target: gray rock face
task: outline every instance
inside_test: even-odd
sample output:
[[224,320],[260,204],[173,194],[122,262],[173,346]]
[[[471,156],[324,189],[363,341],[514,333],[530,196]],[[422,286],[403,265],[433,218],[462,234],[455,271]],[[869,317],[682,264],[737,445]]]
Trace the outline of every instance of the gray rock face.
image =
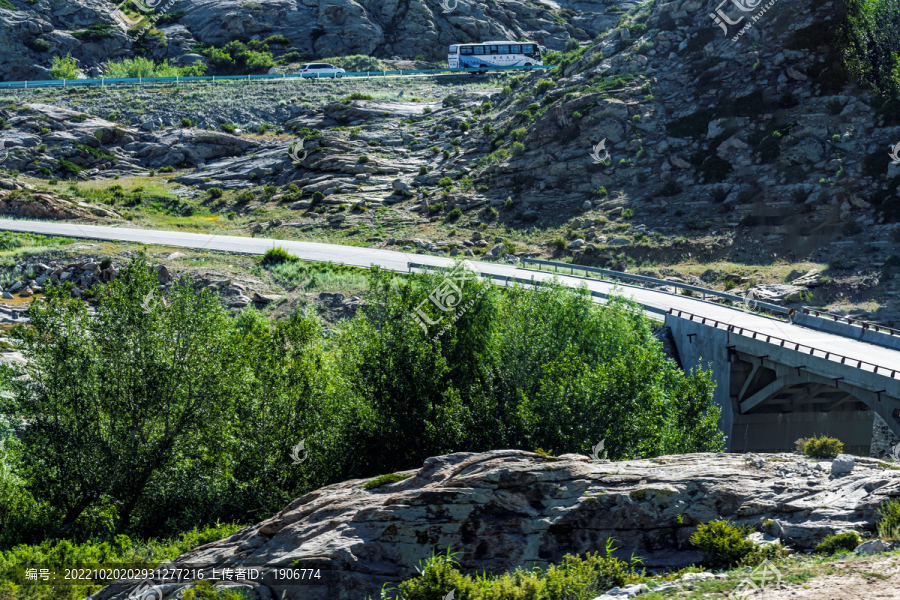
[[840,454],[832,461],[831,474],[834,475],[843,475],[852,472],[855,466],[855,461],[852,455]]
[[885,552],[886,548],[885,544],[880,540],[877,539],[864,542],[855,549],[855,553],[859,555],[866,555],[879,554]]
[[[760,524],[766,520],[778,520],[785,541],[797,549],[810,548],[827,535],[849,529],[874,531],[878,503],[900,492],[900,472],[860,469],[844,478],[815,477],[777,478],[773,467],[759,468],[752,456],[693,454],[620,462],[597,462],[576,454],[548,460],[526,451],[501,450],[484,453],[459,453],[427,459],[420,469],[405,472],[409,479],[365,491],[362,479],[331,485],[294,500],[278,515],[176,559],[172,564],[260,569],[255,585],[262,598],[275,597],[290,600],[345,600],[377,596],[383,583],[395,583],[416,575],[415,566],[436,548],[452,547],[464,571],[505,571],[521,565],[540,566],[559,561],[565,553],[582,553],[600,548],[608,537],[615,538],[623,559],[635,552],[649,567],[686,565],[702,557],[687,541],[698,524],[724,516],[740,524]],[[328,579],[318,586],[286,586],[275,581],[274,569],[296,563],[300,567],[328,569]],[[126,599],[134,584],[118,583],[95,594],[94,600]],[[782,462],[765,461],[781,469],[795,459],[799,469],[810,470],[802,458],[780,454]],[[175,585],[166,594],[178,592]]]

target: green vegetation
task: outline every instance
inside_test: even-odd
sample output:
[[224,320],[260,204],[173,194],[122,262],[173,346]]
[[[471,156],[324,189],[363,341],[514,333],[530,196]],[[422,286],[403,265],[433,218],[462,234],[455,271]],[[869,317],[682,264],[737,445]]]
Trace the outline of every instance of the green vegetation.
[[900,500],[892,500],[883,503],[877,511],[879,519],[878,524],[878,534],[881,539],[894,540],[900,538]]
[[105,39],[110,39],[114,37],[113,32],[112,34],[113,25],[105,23],[101,24],[94,24],[83,30],[73,31],[71,35],[83,42],[99,42]]
[[76,79],[80,71],[75,60],[68,53],[65,57],[53,57],[50,71],[51,79],[60,80]]
[[846,5],[846,21],[840,32],[840,55],[845,68],[862,86],[869,87],[881,93],[886,97],[896,98],[900,93],[900,70],[897,66],[898,62],[897,43],[900,38],[900,3],[896,0],[847,0]]
[[11,591],[8,586],[18,587],[19,595],[3,596],[8,598],[51,599],[85,598],[113,581],[96,578],[81,579],[77,585],[26,587],[27,581],[23,581],[24,567],[57,570],[61,568],[97,564],[116,564],[155,567],[193,549],[229,536],[242,527],[236,524],[215,524],[181,534],[170,539],[160,540],[151,538],[143,540],[133,539],[126,535],[119,535],[107,541],[88,540],[82,543],[74,543],[68,540],[49,540],[33,545],[17,545],[6,551],[0,551],[0,587],[5,594]]
[[364,269],[342,265],[334,265],[327,263],[309,263],[301,261],[286,253],[287,257],[283,260],[276,256],[269,257],[269,262],[263,265],[277,283],[289,291],[300,290],[305,292],[328,291],[361,291],[365,289],[366,283],[366,277]]
[[216,199],[223,197],[224,192],[221,188],[217,187],[212,187],[207,190],[207,192],[211,198]]
[[830,555],[842,551],[852,552],[861,542],[859,535],[856,532],[851,531],[828,536],[821,542],[815,546],[815,551],[819,553]]
[[[113,282],[92,289],[93,313],[62,284],[47,286],[44,297],[30,305],[31,326],[12,330],[11,337],[31,366],[28,378],[16,363],[0,364],[0,414],[6,423],[0,467],[0,548],[52,539],[111,541],[120,533],[134,537],[166,536],[214,522],[248,522],[278,511],[292,499],[329,483],[418,468],[425,458],[448,452],[508,448],[554,448],[560,453],[589,453],[592,440],[604,439],[611,459],[722,449],[709,372],[686,374],[665,356],[641,308],[619,297],[597,306],[587,292],[552,283],[540,284],[541,294],[517,285],[504,289],[479,280],[465,282],[459,304],[472,306],[451,319],[425,299],[446,278],[446,270],[399,276],[374,267],[366,271],[350,267],[309,265],[273,250],[259,267],[278,280],[289,272],[308,290],[327,276],[366,281],[368,308],[324,333],[317,317],[297,311],[273,322],[251,308],[233,316],[213,291],[177,281],[164,303],[156,299],[158,281],[139,252]],[[291,458],[291,449],[304,440],[310,458],[299,468]],[[417,311],[435,325],[426,330],[409,317]],[[11,434],[27,422],[27,436]],[[535,342],[524,347],[514,341],[525,337]]]
[[199,63],[183,67],[170,66],[167,61],[157,64],[152,60],[141,56],[134,59],[123,59],[119,62],[110,61],[103,77],[110,78],[169,77],[184,76],[203,76],[206,72],[206,65]]
[[461,574],[455,557],[449,550],[443,555],[433,555],[417,568],[420,576],[399,584],[399,595],[406,600],[432,600],[444,597],[451,589],[456,590],[456,597],[471,600],[525,599],[532,600],[587,599],[603,594],[607,589],[641,581],[641,576],[637,570],[641,562],[640,557],[634,557],[629,561],[623,561],[613,556],[613,539],[607,539],[605,553],[597,552],[588,554],[583,558],[567,554],[559,564],[551,565],[545,569],[536,567],[530,570],[520,569],[500,575],[481,574],[474,576]]
[[843,443],[836,439],[825,436],[819,437],[814,437],[807,440],[801,438],[795,442],[795,447],[807,456],[814,458],[826,459],[835,457],[843,452]]
[[282,248],[276,247],[267,250],[264,254],[261,263],[264,266],[268,266],[277,265],[289,262],[293,262],[299,260],[298,258],[290,254]]
[[746,526],[736,526],[724,520],[718,520],[698,525],[696,532],[690,537],[690,543],[704,552],[704,564],[712,568],[727,568],[735,565],[758,549],[757,544],[745,538],[753,530]]
[[207,58],[217,75],[251,74],[267,72],[275,63],[267,45],[257,40],[252,40],[246,44],[235,40],[220,48],[210,47],[199,51]]
[[375,489],[384,485],[399,482],[411,477],[410,475],[404,475],[396,473],[385,474],[365,483],[363,487],[364,489],[369,490]]
[[349,72],[357,72],[380,71],[390,70],[387,64],[381,60],[371,56],[365,55],[349,55],[351,56],[334,57],[322,59],[320,62],[324,62],[344,69]]

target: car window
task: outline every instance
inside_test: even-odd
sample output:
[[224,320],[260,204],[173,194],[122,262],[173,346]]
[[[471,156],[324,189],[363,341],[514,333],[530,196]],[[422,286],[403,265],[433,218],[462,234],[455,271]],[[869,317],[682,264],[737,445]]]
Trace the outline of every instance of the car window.
[[308,69],[309,67],[309,65],[308,64],[304,64],[299,67],[301,69]]
[[334,69],[337,68],[332,65],[328,64],[324,64],[323,63],[322,68],[329,69]]

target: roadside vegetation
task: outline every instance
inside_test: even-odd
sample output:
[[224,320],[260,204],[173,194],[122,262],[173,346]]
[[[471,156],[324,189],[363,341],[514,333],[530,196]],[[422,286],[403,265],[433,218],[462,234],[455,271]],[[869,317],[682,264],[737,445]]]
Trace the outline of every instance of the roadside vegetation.
[[[368,273],[368,309],[324,335],[318,318],[298,312],[276,323],[249,309],[233,317],[212,292],[180,283],[163,303],[152,300],[157,284],[140,253],[115,281],[92,293],[96,316],[59,286],[48,287],[45,297],[30,306],[31,326],[14,328],[9,337],[29,361],[27,380],[20,367],[4,366],[0,412],[5,420],[0,491],[0,548],[58,538],[81,541],[123,534],[136,537],[167,536],[215,522],[250,522],[281,509],[292,498],[332,482],[417,468],[425,458],[450,451],[545,447],[558,452],[586,452],[601,438],[613,459],[721,449],[709,373],[684,374],[664,356],[645,316],[625,299],[595,306],[585,292],[548,284],[540,294],[522,288],[498,289],[485,282],[467,281],[460,304],[473,303],[436,341],[437,325],[426,332],[410,317],[418,309],[432,322],[444,315],[426,298],[445,281],[442,273],[419,274],[400,279],[375,267]],[[301,467],[292,464],[291,449],[303,440],[310,457]],[[262,268],[295,264],[289,258]]]

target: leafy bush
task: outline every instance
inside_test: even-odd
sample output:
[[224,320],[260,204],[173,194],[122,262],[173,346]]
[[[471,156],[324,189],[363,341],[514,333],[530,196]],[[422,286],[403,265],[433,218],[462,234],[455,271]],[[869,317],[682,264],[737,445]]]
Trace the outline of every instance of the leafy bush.
[[843,452],[843,443],[837,439],[825,436],[819,437],[815,436],[805,441],[801,450],[808,456],[812,458],[834,458]]
[[900,71],[896,68],[897,54],[897,41],[900,37],[900,3],[896,0],[847,0],[845,23],[841,29],[839,42],[841,59],[846,69],[857,81],[861,86],[873,88],[888,98],[897,96],[900,92]]
[[369,157],[366,155],[360,155],[358,158],[358,163],[363,164],[364,164],[369,162]]
[[282,248],[276,247],[267,250],[264,254],[261,263],[264,266],[268,266],[280,264],[287,262],[293,262],[299,260],[297,257],[290,254]]
[[220,48],[212,47],[201,51],[217,74],[227,75],[232,74],[248,74],[266,72],[274,65],[273,57],[266,46],[260,42],[247,44],[235,40]]
[[747,556],[757,550],[757,544],[745,538],[753,530],[747,526],[736,526],[724,520],[718,520],[698,525],[697,530],[688,541],[693,545],[704,552],[704,564],[711,568],[728,568],[737,564]]
[[334,57],[321,59],[321,61],[344,69],[349,72],[360,72],[381,71],[390,70],[390,67],[383,61],[374,57],[366,55],[351,55],[349,56]]
[[821,553],[829,555],[834,554],[839,551],[845,551],[852,552],[861,542],[859,535],[856,532],[850,531],[842,533],[828,536],[814,548],[815,552]]
[[65,57],[53,57],[50,71],[51,79],[58,80],[63,80],[76,79],[80,71],[75,60],[68,53]]
[[539,80],[535,86],[535,95],[542,95],[548,90],[556,85],[555,81],[547,80]]
[[205,75],[207,66],[201,62],[181,68],[169,64],[167,60],[157,64],[152,60],[144,57],[137,57],[133,59],[123,59],[119,61],[110,61],[103,77],[110,78],[169,77],[182,76],[200,76]]
[[230,134],[234,134],[236,127],[232,124],[227,123],[223,123],[220,127],[225,132]]
[[367,94],[360,92],[354,92],[344,97],[341,102],[345,104],[348,104],[354,100],[374,100],[374,97],[369,94]]
[[526,149],[523,143],[519,142],[514,142],[510,148],[510,155],[514,157],[520,156],[524,153]]
[[598,186],[592,190],[592,194],[598,196],[603,197],[607,196],[608,192],[604,186]]
[[623,210],[621,214],[622,218],[629,219],[634,217],[634,213],[632,209],[628,208]]
[[602,594],[610,588],[638,582],[642,578],[637,570],[642,562],[639,557],[634,557],[629,561],[622,561],[614,556],[613,539],[607,538],[605,552],[589,553],[583,558],[565,554],[560,564],[551,564],[545,570],[537,567],[529,570],[521,569],[498,575],[463,575],[458,571],[459,566],[449,548],[445,555],[434,555],[418,568],[419,576],[399,584],[399,595],[406,600],[433,600],[447,596],[448,590],[455,590],[458,598],[468,600],[535,599],[590,598]]
[[221,188],[217,187],[211,187],[207,191],[211,198],[217,199],[223,196],[224,192]]
[[559,250],[565,249],[568,245],[565,239],[561,237],[557,237],[550,242],[551,246]]
[[79,166],[74,163],[63,158],[59,158],[59,164],[58,169],[62,174],[66,175],[77,176],[83,169]]
[[452,221],[457,219],[462,216],[462,210],[458,208],[455,208],[449,212],[446,217],[447,221]]
[[900,500],[891,500],[883,503],[877,511],[879,519],[878,524],[878,534],[881,539],[894,540],[900,538]]
[[453,180],[449,177],[445,176],[438,181],[438,185],[441,187],[448,188],[452,186],[453,182]]

